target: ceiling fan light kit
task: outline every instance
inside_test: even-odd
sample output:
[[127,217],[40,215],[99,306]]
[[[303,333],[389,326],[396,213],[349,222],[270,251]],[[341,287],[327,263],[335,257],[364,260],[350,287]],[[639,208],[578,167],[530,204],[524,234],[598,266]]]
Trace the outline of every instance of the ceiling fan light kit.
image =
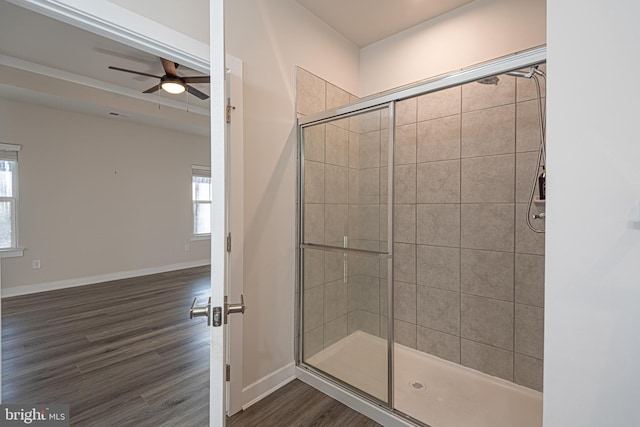
[[171,94],[180,94],[186,91],[191,94],[202,100],[209,99],[208,95],[189,85],[189,83],[210,83],[210,76],[178,76],[177,71],[178,64],[160,57],[165,73],[163,76],[157,76],[152,74],[110,66],[108,68],[115,70],[159,79],[160,83],[142,92],[144,93],[153,93],[157,91],[161,88],[165,91]]
[[174,78],[171,76],[162,76],[160,84],[163,90],[171,94],[180,94],[184,92],[186,88],[184,83],[178,78]]

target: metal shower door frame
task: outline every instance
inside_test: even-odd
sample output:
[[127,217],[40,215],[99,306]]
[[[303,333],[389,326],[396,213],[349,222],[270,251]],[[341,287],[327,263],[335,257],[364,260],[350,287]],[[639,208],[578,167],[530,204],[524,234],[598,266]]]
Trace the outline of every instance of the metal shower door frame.
[[[297,366],[302,366],[331,381],[336,382],[353,393],[378,405],[384,406],[389,410],[393,410],[393,383],[392,379],[393,355],[393,254],[393,214],[394,192],[393,182],[394,172],[395,101],[392,101],[307,122],[303,124],[298,123],[297,154],[297,210],[296,223],[297,232],[296,259],[297,297],[295,325],[297,336],[295,353]],[[305,176],[304,131],[306,127],[328,123],[337,120],[353,117],[375,111],[380,111],[388,109],[388,164],[387,179],[388,185],[387,208],[387,252],[334,247],[325,245],[304,243],[304,182]],[[304,249],[337,252],[359,256],[378,258],[387,262],[387,292],[388,296],[387,317],[387,402],[380,400],[333,376],[305,363],[303,359],[303,342],[304,330],[303,319],[304,301],[303,288],[304,260],[302,253]]]
[[[393,350],[394,338],[393,299],[393,250],[395,217],[393,208],[395,199],[394,192],[395,112],[395,102],[444,89],[457,86],[491,76],[505,73],[545,62],[547,58],[546,46],[517,53],[471,67],[379,94],[370,96],[352,104],[303,117],[297,119],[297,160],[296,164],[297,186],[297,197],[296,201],[298,212],[296,219],[297,242],[296,249],[296,290],[298,294],[295,319],[297,336],[295,353],[297,366],[330,382],[334,385],[377,405],[391,416],[399,417],[415,425],[426,425],[421,421],[413,418],[395,409],[393,385],[394,381]],[[303,277],[302,252],[304,248],[304,128],[311,125],[324,123],[339,119],[382,108],[389,106],[389,120],[388,227],[387,244],[389,257],[387,277],[388,305],[387,341],[388,347],[388,402],[379,401],[354,387],[321,371],[305,364],[302,359],[303,337]],[[363,404],[362,409],[371,409],[367,405]]]

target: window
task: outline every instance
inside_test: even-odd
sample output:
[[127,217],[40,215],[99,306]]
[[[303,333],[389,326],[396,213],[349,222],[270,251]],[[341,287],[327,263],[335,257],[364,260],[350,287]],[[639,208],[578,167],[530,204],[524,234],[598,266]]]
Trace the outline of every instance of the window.
[[194,236],[209,236],[211,232],[211,174],[210,167],[202,166],[192,166],[192,190],[193,212],[193,232]]
[[5,249],[13,249],[17,248],[17,228],[16,224],[17,220],[18,172],[18,152],[21,146],[10,144],[4,144],[0,143],[0,250]]

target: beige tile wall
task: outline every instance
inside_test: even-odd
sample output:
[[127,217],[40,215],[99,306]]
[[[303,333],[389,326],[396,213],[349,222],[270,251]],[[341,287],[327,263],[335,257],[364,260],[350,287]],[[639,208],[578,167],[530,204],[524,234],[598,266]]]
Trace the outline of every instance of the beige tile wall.
[[[395,342],[542,391],[543,351],[544,261],[544,235],[531,232],[524,222],[537,156],[539,137],[535,86],[532,81],[502,75],[497,86],[472,83],[399,102],[396,107],[394,284]],[[374,112],[358,118],[307,128],[305,135],[305,241],[342,246],[342,235],[349,235],[349,246],[364,249],[386,248],[388,136],[386,112]],[[349,255],[347,284],[343,276],[344,256],[307,250],[304,259],[305,288],[304,353],[308,357],[358,329],[385,338],[387,321],[386,263]],[[298,67],[297,90],[298,115],[306,115],[353,101],[355,97]]]
[[538,390],[542,390],[543,352],[544,256],[544,235],[531,232],[525,224],[527,203],[536,165],[539,140],[538,115],[534,82],[503,75],[497,85],[467,84],[399,102],[397,108],[395,239],[395,341],[437,356]]

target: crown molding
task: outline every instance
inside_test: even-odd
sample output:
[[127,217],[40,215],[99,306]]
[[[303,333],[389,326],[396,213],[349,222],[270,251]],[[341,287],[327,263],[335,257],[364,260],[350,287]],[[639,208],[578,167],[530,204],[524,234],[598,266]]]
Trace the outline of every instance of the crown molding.
[[106,0],[6,0],[8,2],[80,28],[107,38],[161,57],[169,57],[173,60],[197,71],[209,74],[209,46],[152,20]]

